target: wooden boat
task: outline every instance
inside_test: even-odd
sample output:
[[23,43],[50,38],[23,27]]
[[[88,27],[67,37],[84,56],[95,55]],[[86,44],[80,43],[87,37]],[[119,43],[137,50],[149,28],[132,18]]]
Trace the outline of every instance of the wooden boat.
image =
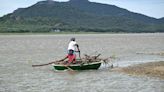
[[89,63],[79,64],[72,64],[69,66],[67,66],[59,64],[53,64],[54,69],[57,70],[65,70],[69,68],[73,70],[89,70],[93,69],[91,70],[95,69],[94,70],[98,69],[101,65],[102,62],[101,61],[98,61]]
[[[55,61],[48,63],[44,64],[32,65],[32,67],[37,67],[44,66],[52,64],[54,69],[57,70],[64,70],[68,69],[75,70],[83,70],[98,69],[101,65],[102,63],[106,63],[105,64],[109,62],[107,62],[108,58],[104,59],[99,58],[97,57],[101,55],[99,53],[97,56],[93,56],[85,55],[85,58],[80,59],[76,59],[76,63],[75,64],[71,64],[68,66],[66,66],[67,62],[62,60]],[[111,57],[110,58],[111,60]]]

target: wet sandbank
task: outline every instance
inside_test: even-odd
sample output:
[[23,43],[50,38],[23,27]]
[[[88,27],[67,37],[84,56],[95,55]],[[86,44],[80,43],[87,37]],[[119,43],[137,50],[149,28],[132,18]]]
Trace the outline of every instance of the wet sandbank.
[[121,68],[116,68],[112,70],[115,71],[116,71],[129,74],[130,75],[143,76],[147,75],[145,76],[153,77],[157,77],[163,79],[164,79],[164,61],[159,61],[157,62],[152,62],[140,64],[130,66]]

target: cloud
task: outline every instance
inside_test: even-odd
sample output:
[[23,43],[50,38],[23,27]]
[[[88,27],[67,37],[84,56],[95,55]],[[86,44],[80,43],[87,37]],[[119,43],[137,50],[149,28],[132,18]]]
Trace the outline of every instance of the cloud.
[[124,8],[130,11],[143,14],[151,17],[159,18],[164,17],[164,12],[160,11],[163,10],[164,10],[164,0],[91,0],[89,1],[98,2],[107,3],[113,5],[115,5],[119,7]]
[[2,16],[6,14],[11,13],[18,8],[22,8],[27,7],[37,2],[38,1],[40,0],[1,0],[0,5],[0,9],[1,13],[0,11],[0,16]]

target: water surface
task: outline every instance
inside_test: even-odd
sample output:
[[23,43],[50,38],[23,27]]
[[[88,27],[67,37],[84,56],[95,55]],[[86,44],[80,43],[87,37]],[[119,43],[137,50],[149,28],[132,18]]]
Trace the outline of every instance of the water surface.
[[116,72],[111,71],[110,68],[103,66],[98,70],[83,71],[72,73],[68,71],[61,71],[63,72],[54,71],[52,67],[50,66],[36,68],[32,68],[31,65],[34,64],[47,63],[51,61],[58,60],[65,56],[67,52],[67,47],[70,37],[75,37],[76,38],[81,50],[81,54],[95,55],[101,52],[102,56],[100,57],[108,57],[114,55],[120,58],[112,62],[115,66],[122,67],[135,64],[147,62],[164,60],[164,56],[143,54],[136,54],[141,53],[164,52],[164,33],[155,33],[153,34],[86,34],[50,35],[0,35],[0,92],[51,92],[49,91],[58,92],[164,92],[164,80],[155,78],[151,78],[144,76],[131,76],[124,74]]

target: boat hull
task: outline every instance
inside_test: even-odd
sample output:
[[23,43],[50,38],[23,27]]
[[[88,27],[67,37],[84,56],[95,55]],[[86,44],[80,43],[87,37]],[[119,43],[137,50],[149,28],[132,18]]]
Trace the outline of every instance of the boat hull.
[[68,69],[68,67],[72,69],[73,70],[92,70],[90,69],[94,70],[98,69],[101,65],[101,62],[93,62],[95,63],[81,64],[82,65],[78,64],[77,65],[75,64],[76,65],[71,65],[67,67],[63,65],[53,65],[54,69],[57,70],[64,70]]

